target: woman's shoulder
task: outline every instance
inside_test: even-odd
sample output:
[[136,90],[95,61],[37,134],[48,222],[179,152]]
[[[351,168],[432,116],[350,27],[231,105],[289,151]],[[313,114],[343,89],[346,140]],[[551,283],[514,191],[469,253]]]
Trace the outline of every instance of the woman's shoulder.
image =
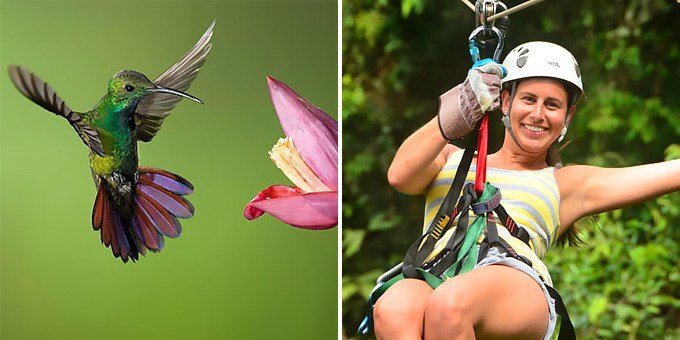
[[556,168],[554,171],[557,182],[564,181],[571,181],[575,180],[577,181],[581,179],[589,170],[592,166],[581,165],[577,164],[571,164],[560,168]]
[[561,195],[562,197],[569,196],[575,189],[584,185],[584,181],[587,179],[588,175],[592,170],[598,168],[593,166],[574,164],[555,169],[555,179],[560,189]]

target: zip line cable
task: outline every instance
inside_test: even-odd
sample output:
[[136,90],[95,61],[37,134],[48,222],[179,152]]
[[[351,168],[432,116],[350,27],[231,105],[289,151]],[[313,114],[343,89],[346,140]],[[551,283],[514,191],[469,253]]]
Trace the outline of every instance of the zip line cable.
[[461,0],[462,2],[474,12],[475,10],[475,5],[473,4],[468,0]]
[[[528,1],[496,14],[490,16],[486,18],[486,22],[490,22],[495,20],[499,18],[516,12],[541,2],[545,0],[528,0]],[[460,0],[474,12],[476,7],[468,0]]]
[[504,16],[507,15],[511,14],[531,6],[537,3],[544,1],[545,0],[530,0],[521,4],[499,13],[491,16],[487,18],[487,21],[492,21]]

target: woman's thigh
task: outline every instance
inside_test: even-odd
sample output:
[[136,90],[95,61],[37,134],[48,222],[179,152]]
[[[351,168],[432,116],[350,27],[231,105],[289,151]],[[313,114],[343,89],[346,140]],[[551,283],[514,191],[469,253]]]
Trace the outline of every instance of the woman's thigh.
[[[542,288],[532,277],[517,269],[502,265],[491,265],[478,268],[448,280],[441,285],[431,294],[426,311],[426,335],[429,329],[437,330],[452,326],[462,328],[472,326],[476,337],[480,339],[489,338],[497,339],[506,338],[531,339],[542,339],[546,332],[549,318],[548,304]],[[458,322],[462,321],[465,325],[453,325],[449,321],[454,319]],[[447,319],[447,315],[454,316]]]
[[427,283],[421,280],[411,279],[404,279],[397,282],[386,291],[378,300],[375,304],[373,312],[375,332],[378,338],[395,339],[399,338],[406,339],[421,338],[423,331],[424,313],[429,297],[433,290]]

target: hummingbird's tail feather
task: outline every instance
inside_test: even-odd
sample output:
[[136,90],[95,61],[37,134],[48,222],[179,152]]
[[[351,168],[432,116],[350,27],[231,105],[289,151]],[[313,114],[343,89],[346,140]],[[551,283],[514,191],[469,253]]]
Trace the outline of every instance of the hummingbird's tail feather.
[[191,218],[194,213],[194,206],[182,196],[193,193],[194,187],[190,182],[180,176],[160,169],[145,167],[139,167],[139,178],[135,190],[133,212],[129,222],[124,223],[108,195],[105,182],[101,181],[93,212],[93,226],[95,230],[100,230],[102,243],[106,246],[110,246],[115,257],[119,257],[125,262],[130,258],[137,261],[138,253],[145,255],[147,250],[154,252],[160,252],[164,245],[164,236],[175,238],[180,236],[182,228],[178,218]]
[[138,251],[145,253],[145,249],[138,247],[129,230],[129,226],[123,222],[119,213],[113,205],[106,188],[107,185],[105,181],[101,181],[95,201],[92,217],[93,229],[100,231],[101,241],[106,247],[111,247],[114,257],[120,258],[126,263],[130,257],[134,261],[138,259]]

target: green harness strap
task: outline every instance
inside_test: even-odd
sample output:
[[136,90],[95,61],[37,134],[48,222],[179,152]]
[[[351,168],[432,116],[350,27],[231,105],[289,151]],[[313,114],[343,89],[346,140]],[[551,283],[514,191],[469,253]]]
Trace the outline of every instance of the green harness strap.
[[[486,214],[476,216],[472,224],[467,231],[462,245],[458,253],[457,258],[453,265],[448,268],[441,277],[436,276],[421,268],[415,269],[422,274],[426,282],[434,289],[448,279],[471,270],[475,267],[478,257],[479,245],[477,242],[483,232],[487,222]],[[484,191],[478,202],[486,202],[498,192],[497,188],[487,183]],[[468,218],[468,216],[462,216],[467,212],[462,212],[459,218]]]
[[[444,278],[440,278],[421,268],[416,268],[423,276],[430,287],[435,289],[447,279],[466,272],[472,270],[476,264],[479,247],[476,241],[480,236],[483,231],[486,224],[484,216],[477,216],[467,233],[462,247],[457,260],[452,267],[443,274]],[[371,298],[375,298],[373,303],[389,288],[395,283],[404,278],[403,274],[399,274],[376,288],[371,294]],[[459,272],[455,271],[461,261],[464,262]]]
[[[479,246],[476,241],[483,231],[486,224],[484,216],[477,216],[471,227],[466,235],[464,243],[458,256],[457,260],[445,273],[442,279],[421,268],[415,269],[422,274],[429,286],[435,289],[446,280],[455,276],[472,270],[476,264],[478,254]],[[370,295],[377,300],[383,293],[395,283],[404,278],[403,274],[399,274],[381,285]],[[456,270],[462,260],[464,262],[461,268],[457,273]]]

